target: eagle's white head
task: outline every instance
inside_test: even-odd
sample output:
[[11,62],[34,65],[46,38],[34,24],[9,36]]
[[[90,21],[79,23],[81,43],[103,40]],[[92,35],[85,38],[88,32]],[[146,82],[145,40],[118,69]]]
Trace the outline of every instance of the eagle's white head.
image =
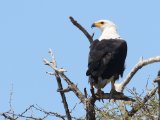
[[120,36],[117,31],[116,26],[114,23],[108,20],[100,20],[98,21],[93,23],[92,26],[92,27],[96,27],[101,29],[100,30],[102,31],[102,33],[100,37],[99,40],[106,39],[119,39],[120,37]]

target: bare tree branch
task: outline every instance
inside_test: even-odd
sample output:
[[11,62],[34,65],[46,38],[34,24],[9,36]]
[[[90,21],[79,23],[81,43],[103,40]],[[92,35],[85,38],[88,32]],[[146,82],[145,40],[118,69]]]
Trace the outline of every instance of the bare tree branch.
[[[68,106],[68,102],[67,104],[66,98],[64,92],[63,92],[59,90],[63,90],[63,85],[62,87],[61,79],[59,75],[55,69],[55,76],[57,81],[58,87],[58,89],[60,93],[64,107],[68,120],[71,120],[71,117],[70,112]],[[57,68],[57,64],[52,50],[50,48],[49,52],[51,56],[52,60],[52,62],[48,65],[52,65],[52,67]]]
[[127,76],[126,79],[119,84],[115,84],[116,88],[117,91],[122,92],[123,92],[123,91],[126,86],[131,80],[132,78],[138,70],[145,66],[156,62],[160,62],[160,56],[155,56],[157,57],[154,57],[144,60],[143,59],[141,60],[135,65]]
[[64,69],[60,69],[56,68],[53,64],[48,61],[49,60],[44,59],[44,63],[49,66],[54,70],[55,70],[55,73],[56,71],[58,75],[59,75],[67,82],[68,86],[75,94],[80,100],[81,102],[85,104],[85,98],[86,100],[85,95],[83,95],[83,94],[73,82],[63,73],[64,71]]
[[94,34],[91,36],[85,29],[85,28],[80,25],[74,18],[70,16],[69,18],[70,20],[73,24],[74,25],[78,28],[80,28],[78,29],[84,33],[84,34],[88,39],[91,44],[93,42],[93,38]]
[[[112,99],[117,100],[130,101],[135,102],[135,100],[126,96],[123,94],[114,94],[112,97]],[[98,99],[110,99],[110,93],[105,93],[100,97],[102,98],[98,97],[96,98]]]

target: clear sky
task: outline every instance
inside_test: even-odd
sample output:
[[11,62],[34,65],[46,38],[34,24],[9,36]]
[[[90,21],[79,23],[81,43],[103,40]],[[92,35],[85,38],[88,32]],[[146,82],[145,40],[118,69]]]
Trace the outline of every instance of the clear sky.
[[[48,49],[52,48],[55,54],[57,60],[58,66],[67,69],[68,72],[66,73],[71,80],[78,85],[78,86],[82,91],[84,87],[90,88],[85,75],[87,67],[87,58],[89,50],[89,43],[85,36],[76,28],[71,23],[67,17],[72,16],[77,20],[91,33],[95,32],[95,39],[100,35],[100,31],[97,29],[91,29],[90,27],[93,22],[102,19],[109,19],[115,23],[122,38],[126,40],[128,44],[128,55],[126,61],[126,69],[124,75],[124,77],[139,60],[141,56],[147,58],[160,55],[160,13],[159,15],[160,7],[160,1],[156,0],[136,0],[132,1],[126,0],[100,0],[102,1],[84,0],[79,1],[71,0],[18,0],[0,0],[0,56],[1,54],[0,63],[0,113],[9,110],[9,100],[11,85],[13,82],[13,101],[12,99],[14,110],[18,113],[23,112],[25,108],[32,104],[37,104],[47,110],[55,112],[64,113],[63,107],[61,103],[60,95],[56,92],[57,88],[57,84],[55,78],[46,74],[46,70],[50,73],[51,69],[44,65],[42,61],[44,57],[49,58]],[[148,83],[151,86],[153,80],[156,76],[157,72],[160,68],[160,64],[157,63],[146,67],[139,71],[127,87],[128,88],[136,87],[140,93],[144,89],[147,80],[152,81]],[[69,101],[70,109],[77,103],[79,104],[78,99],[71,93],[67,93],[67,100]],[[84,106],[78,106],[73,113],[74,116],[82,116],[86,113],[80,109]],[[105,89],[107,93],[110,89]]]

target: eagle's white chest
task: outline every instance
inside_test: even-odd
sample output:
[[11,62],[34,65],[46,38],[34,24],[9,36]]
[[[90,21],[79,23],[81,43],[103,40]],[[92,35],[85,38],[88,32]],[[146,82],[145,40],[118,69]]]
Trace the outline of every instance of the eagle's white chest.
[[94,87],[98,89],[104,88],[107,84],[113,80],[114,80],[114,76],[110,77],[112,78],[106,79],[102,79],[100,76],[98,79],[98,83],[93,85],[95,86]]
[[100,41],[104,39],[116,39],[120,38],[120,36],[117,31],[115,27],[111,27],[109,28],[103,29],[101,36],[99,38]]

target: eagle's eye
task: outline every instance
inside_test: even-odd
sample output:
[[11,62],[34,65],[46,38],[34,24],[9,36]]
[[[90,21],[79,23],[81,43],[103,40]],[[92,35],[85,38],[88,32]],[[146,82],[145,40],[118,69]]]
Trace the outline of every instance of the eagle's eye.
[[104,22],[99,22],[102,24],[104,24]]

